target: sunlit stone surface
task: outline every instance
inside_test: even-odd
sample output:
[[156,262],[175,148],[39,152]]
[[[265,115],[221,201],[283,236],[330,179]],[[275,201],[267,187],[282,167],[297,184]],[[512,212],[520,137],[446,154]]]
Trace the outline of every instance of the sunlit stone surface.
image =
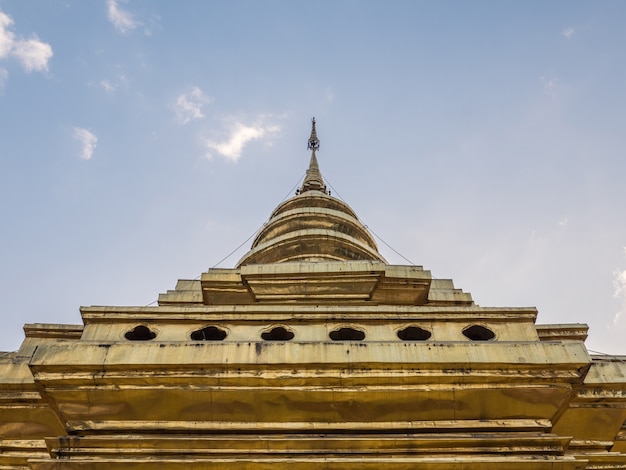
[[312,153],[308,172],[296,196],[279,205],[235,269],[211,269],[196,280],[180,280],[175,289],[160,295],[157,307],[82,307],[83,325],[25,325],[26,338],[18,352],[0,354],[0,469],[244,469],[248,470],[360,469],[626,469],[626,367],[622,358],[593,358],[585,348],[586,325],[536,325],[536,309],[479,307],[449,280],[434,279],[420,266],[390,266],[378,252],[375,241],[348,205],[328,194],[316,157],[319,145],[314,124],[308,146]]

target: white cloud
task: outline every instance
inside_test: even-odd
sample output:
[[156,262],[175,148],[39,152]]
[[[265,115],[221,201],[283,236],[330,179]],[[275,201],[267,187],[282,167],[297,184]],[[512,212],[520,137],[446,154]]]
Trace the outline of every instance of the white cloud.
[[174,107],[177,117],[178,122],[183,125],[187,124],[193,120],[201,119],[205,117],[202,111],[204,105],[209,103],[213,100],[204,94],[202,90],[198,87],[194,87],[190,93],[182,93],[177,99]]
[[107,0],[108,14],[108,18],[113,25],[120,33],[124,34],[136,28],[139,24],[134,18],[132,14],[120,7],[117,0]]
[[11,17],[0,11],[0,58],[3,58],[7,56],[11,50],[13,44],[14,38],[14,33],[8,30],[8,27],[12,26],[14,23]]
[[569,38],[574,34],[574,29],[571,27],[566,27],[561,33],[564,37]]
[[97,138],[95,134],[86,129],[78,127],[74,127],[74,139],[80,142],[82,146],[80,157],[82,159],[87,160],[91,159],[95,150],[97,143]]
[[227,138],[221,141],[216,141],[208,139],[205,144],[208,150],[207,157],[212,158],[211,150],[214,151],[220,155],[230,160],[235,161],[239,159],[244,148],[248,142],[270,136],[280,131],[280,126],[273,124],[264,124],[262,117],[259,121],[251,125],[247,125],[240,122],[236,122],[231,126],[229,134]]
[[54,55],[50,44],[40,41],[36,36],[28,40],[15,41],[12,53],[22,64],[26,72],[37,71],[48,71],[48,61]]
[[558,225],[561,227],[566,227],[568,223],[568,217],[564,216],[559,220]]
[[53,54],[52,48],[49,44],[42,41],[35,35],[30,39],[16,39],[14,33],[8,29],[15,23],[11,17],[0,11],[0,58],[15,57],[22,65],[26,72],[37,71],[48,71],[48,63]]

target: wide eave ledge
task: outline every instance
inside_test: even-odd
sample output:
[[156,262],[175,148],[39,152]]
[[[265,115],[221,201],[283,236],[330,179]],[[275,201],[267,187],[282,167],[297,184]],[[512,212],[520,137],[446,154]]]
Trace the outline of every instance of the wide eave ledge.
[[33,324],[26,324],[23,326],[26,338],[45,338],[68,339],[80,339],[83,331],[83,325],[65,324],[49,324],[35,323]]
[[319,305],[268,305],[252,304],[247,305],[213,306],[152,306],[148,307],[124,306],[85,306],[80,308],[84,323],[100,322],[109,323],[125,319],[132,321],[158,321],[162,320],[181,321],[195,321],[199,319],[241,319],[242,315],[250,317],[258,317],[263,319],[284,318],[322,319],[327,317],[378,320],[401,317],[407,321],[412,318],[419,319],[435,318],[439,321],[458,321],[463,319],[514,322],[535,322],[538,310],[534,307],[506,307],[452,306],[399,306],[379,305],[339,306]]

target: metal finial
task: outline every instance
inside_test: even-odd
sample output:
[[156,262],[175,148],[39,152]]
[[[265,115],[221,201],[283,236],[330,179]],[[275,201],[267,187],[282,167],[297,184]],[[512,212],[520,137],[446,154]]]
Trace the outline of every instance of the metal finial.
[[313,117],[311,123],[312,121],[312,128],[310,137],[308,141],[308,145],[306,149],[315,151],[319,150],[320,143],[317,137],[316,130],[316,122],[314,117]]
[[301,188],[299,194],[313,190],[327,193],[327,190],[320,172],[316,156],[316,152],[319,148],[319,141],[317,137],[315,123],[316,125],[315,117],[312,120],[312,128],[310,137],[308,141],[308,149],[312,151],[309,167],[306,172],[306,175]]

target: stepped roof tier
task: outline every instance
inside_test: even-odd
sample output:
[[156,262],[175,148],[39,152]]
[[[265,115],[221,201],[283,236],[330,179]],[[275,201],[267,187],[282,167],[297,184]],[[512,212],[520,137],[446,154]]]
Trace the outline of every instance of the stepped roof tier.
[[301,470],[324,469],[531,470],[626,469],[626,364],[623,359],[591,356],[585,346],[586,324],[536,325],[537,311],[534,307],[481,307],[449,280],[435,279],[423,267],[389,265],[378,251],[376,243],[351,208],[328,192],[317,161],[319,142],[314,120],[307,148],[312,152],[307,173],[296,195],[279,205],[235,268],[210,269],[195,280],[179,280],[175,288],[160,295],[158,306],[94,306],[81,308],[83,325],[26,324],[26,338],[18,351],[0,356],[0,470],[184,469]]

